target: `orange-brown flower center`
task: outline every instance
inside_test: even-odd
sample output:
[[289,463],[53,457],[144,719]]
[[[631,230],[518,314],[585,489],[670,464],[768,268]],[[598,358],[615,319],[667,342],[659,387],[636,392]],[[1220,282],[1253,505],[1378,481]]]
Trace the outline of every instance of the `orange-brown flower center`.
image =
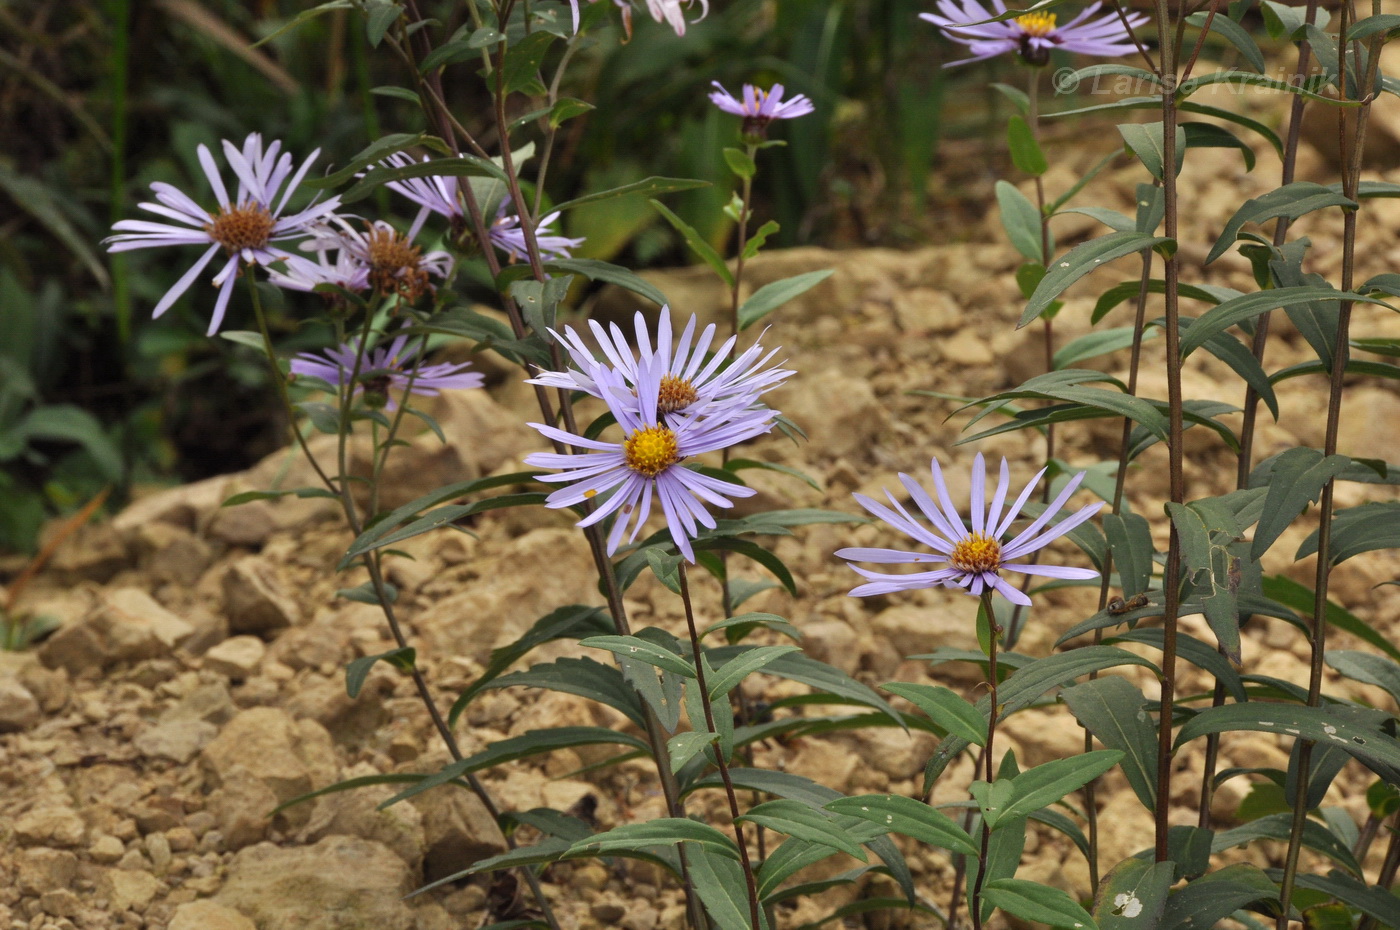
[[410,301],[416,301],[429,287],[428,272],[421,267],[421,248],[411,244],[409,240],[392,229],[381,226],[372,226],[368,231],[366,242],[367,261],[370,266],[369,278],[372,286],[382,295],[396,293]]
[[634,471],[647,477],[654,477],[670,466],[681,460],[677,438],[673,431],[663,426],[652,426],[635,431],[624,442],[624,460],[626,465]]
[[1045,37],[1054,31],[1056,24],[1056,13],[1042,12],[1029,13],[1015,18],[1014,22],[1019,26],[1026,35],[1036,37]]
[[957,543],[949,557],[949,562],[955,567],[964,572],[984,572],[997,570],[1001,563],[1001,549],[997,539],[980,532],[974,532]]
[[698,396],[696,389],[689,381],[668,373],[661,378],[659,387],[658,404],[658,409],[661,414],[672,413],[685,408],[695,401]]
[[223,246],[228,254],[233,255],[245,249],[261,248],[266,246],[275,226],[276,220],[262,205],[250,201],[236,206],[225,207],[203,227],[213,241]]

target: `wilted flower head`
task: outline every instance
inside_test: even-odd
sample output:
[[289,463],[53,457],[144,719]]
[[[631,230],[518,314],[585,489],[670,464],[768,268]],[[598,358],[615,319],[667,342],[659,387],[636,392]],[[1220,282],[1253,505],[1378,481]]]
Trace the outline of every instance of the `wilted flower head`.
[[333,247],[315,250],[315,261],[296,255],[289,255],[282,260],[283,269],[269,268],[269,282],[284,289],[306,292],[314,291],[318,285],[331,284],[353,292],[369,290],[369,266],[346,248]]
[[[443,390],[480,388],[484,382],[483,374],[469,371],[469,364],[454,365],[448,364],[422,365],[414,356],[403,353],[409,337],[401,334],[385,345],[375,346],[363,354],[353,388],[355,394],[367,389],[385,399],[387,408],[393,410],[396,404],[390,392],[390,388],[426,396],[437,396]],[[293,374],[318,378],[340,389],[344,389],[356,373],[356,360],[360,353],[361,339],[357,337],[350,342],[318,353],[301,353],[290,362],[290,370]]]
[[722,111],[744,117],[743,130],[744,135],[760,135],[773,120],[795,118],[812,113],[815,107],[806,96],[799,94],[786,101],[782,100],[785,88],[782,84],[776,84],[767,91],[750,84],[745,84],[742,89],[743,101],[734,97],[717,81],[711,81],[715,90],[707,96]]
[[[525,260],[528,254],[524,234],[518,214],[506,214],[507,202],[503,201],[488,232],[490,241],[504,251],[512,262]],[[560,216],[558,211],[545,216],[536,223],[535,236],[542,260],[558,259],[571,257],[571,250],[584,243],[585,238],[569,238],[551,233],[548,229]]]
[[765,408],[728,408],[712,416],[667,423],[659,413],[662,368],[654,357],[638,371],[636,404],[619,400],[632,394],[615,370],[599,368],[600,393],[624,433],[621,443],[592,439],[539,423],[529,424],[551,440],[592,451],[577,454],[535,453],[523,459],[527,465],[561,470],[560,474],[540,476],[542,481],[572,482],[549,495],[545,505],[558,509],[597,499],[599,507],[577,524],[588,527],[616,514],[606,547],[612,555],[631,526],[629,541],[634,540],[650,514],[653,497],[658,501],[677,549],[692,563],[695,559],[692,542],[701,527],[714,528],[717,522],[704,505],[732,506],[731,498],[753,496],[752,489],[687,468],[682,463],[689,457],[725,448],[770,431],[776,412]]
[[198,145],[198,157],[218,204],[218,211],[207,210],[170,184],[155,181],[151,186],[158,203],[140,203],[140,208],[183,224],[179,226],[141,220],[120,220],[112,228],[120,233],[105,240],[111,252],[175,245],[199,245],[207,247],[201,258],[164,294],[152,314],[158,318],[183,294],[222,248],[227,260],[211,282],[220,288],[207,334],[217,333],[226,312],[236,274],[242,265],[264,265],[287,258],[288,252],[272,244],[304,234],[310,225],[329,216],[340,203],[337,196],[283,217],[284,208],[321,150],[316,149],[293,175],[292,155],[280,152],[281,142],[276,140],[264,150],[259,133],[248,135],[241,150],[225,139],[222,151],[239,182],[235,197],[230,199],[215,160],[206,145]]
[[1082,472],[1072,478],[1041,515],[1008,541],[1005,537],[1044,472],[1043,468],[1010,506],[1003,511],[1010,483],[1009,468],[1004,458],[990,505],[985,504],[985,463],[980,452],[974,460],[971,476],[970,532],[952,503],[936,458],[931,465],[938,503],[913,478],[900,473],[900,482],[930,526],[917,521],[888,489],[889,507],[857,493],[854,498],[868,511],[934,551],[930,553],[882,548],[844,548],[835,553],[846,560],[891,564],[945,563],[945,567],[919,573],[890,575],[850,566],[870,581],[851,590],[851,596],[868,596],[935,586],[960,587],[975,595],[992,588],[1014,603],[1029,606],[1031,599],[1001,577],[1002,570],[1062,579],[1097,578],[1097,570],[1013,562],[1036,551],[1088,520],[1104,506],[1102,502],[1090,503],[1057,524],[1050,524],[1085,476]]
[[[984,21],[1008,12],[1003,0],[990,0],[995,12],[990,12],[977,0],[937,0],[938,13],[922,13],[919,17],[939,26],[948,37],[967,46],[973,54],[970,58],[948,63],[946,67],[989,58],[1008,52],[1016,52],[1030,65],[1044,65],[1055,48],[1101,57],[1117,57],[1137,51],[1128,31],[1115,12],[1094,19],[1089,19],[1103,5],[1097,1],[1063,26],[1058,26],[1056,14],[1044,11],[1030,12],[1012,19],[991,23]],[[1148,21],[1146,16],[1133,12],[1125,17],[1130,28],[1138,28]]]
[[[651,15],[656,22],[665,22],[669,24],[678,36],[684,36],[686,28],[686,21],[682,7],[694,4],[697,0],[647,0],[647,6]],[[708,12],[708,0],[698,0],[701,9],[700,15],[696,17],[695,21],[703,20]]]
[[397,295],[412,303],[432,290],[431,277],[444,279],[452,272],[453,258],[445,251],[433,251],[423,254],[421,247],[413,244],[423,218],[421,213],[419,219],[407,233],[401,233],[388,223],[381,220],[366,224],[362,231],[339,217],[334,218],[334,224],[319,227],[314,238],[301,246],[308,251],[337,250],[364,266],[366,284],[381,295]]
[[641,371],[659,370],[658,413],[665,421],[709,415],[720,408],[746,408],[754,405],[760,395],[784,382],[794,372],[780,368],[762,369],[779,350],[766,352],[756,343],[729,361],[737,337],[731,337],[710,353],[716,331],[714,323],[706,326],[696,339],[697,319],[692,313],[678,340],[673,340],[670,307],[662,307],[654,347],[644,313],[638,312],[634,320],[636,351],[629,344],[623,330],[614,323],[606,329],[596,321],[588,321],[604,359],[596,359],[579,333],[571,327],[553,335],[567,348],[577,368],[559,372],[545,372],[529,382],[603,397],[598,369],[611,368],[625,386],[625,392],[609,402],[628,406],[639,412]]

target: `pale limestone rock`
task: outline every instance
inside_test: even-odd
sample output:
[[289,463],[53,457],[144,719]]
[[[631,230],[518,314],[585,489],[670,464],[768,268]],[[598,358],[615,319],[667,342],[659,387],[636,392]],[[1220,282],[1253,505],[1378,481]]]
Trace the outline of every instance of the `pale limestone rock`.
[[42,718],[42,712],[38,700],[19,680],[9,677],[0,677],[0,733],[22,731],[35,726]]
[[230,483],[227,476],[217,476],[205,480],[151,493],[131,503],[112,519],[112,526],[120,532],[126,534],[135,532],[145,525],[159,522],[194,530],[203,515],[214,511],[229,495],[226,489]]
[[414,796],[410,801],[421,813],[427,847],[424,859],[424,880],[432,881],[459,871],[482,859],[503,853],[507,848],[504,837],[495,821],[475,794],[455,787],[451,790],[430,790]]
[[852,674],[860,667],[863,651],[858,632],[846,621],[838,619],[823,619],[802,625],[802,645],[805,653],[815,659],[830,664],[848,674]]
[[104,834],[97,837],[90,846],[88,852],[90,859],[100,864],[111,864],[117,862],[125,852],[125,848],[121,841],[113,836]]
[[163,581],[192,588],[213,562],[216,554],[208,542],[186,529],[169,523],[155,522],[141,525],[133,533],[133,544],[142,570]]
[[326,757],[334,758],[329,735],[314,721],[297,721],[281,709],[258,707],[241,711],[227,723],[217,737],[204,748],[201,759],[204,768],[214,784],[222,784],[234,767],[243,767],[255,778],[265,783],[281,803],[321,785],[313,777],[309,763],[323,769]]
[[61,669],[49,669],[36,662],[22,667],[19,673],[19,681],[36,699],[42,711],[49,714],[57,713],[67,705],[71,695],[71,691],[67,673]]
[[190,717],[179,717],[156,724],[144,730],[133,739],[133,746],[146,757],[168,759],[181,764],[189,763],[217,734],[218,729],[214,724]]
[[[310,821],[302,833],[306,841],[315,841],[330,835],[356,836],[378,842],[392,850],[415,872],[422,863],[426,844],[422,813],[412,803],[399,803],[381,810],[376,806],[398,792],[394,786],[375,785],[344,792],[329,794],[317,800]],[[347,776],[373,773],[361,771]]]
[[283,592],[270,565],[258,557],[248,556],[231,564],[223,578],[223,591],[225,599],[225,611],[229,619],[230,629],[236,633],[268,633],[294,625],[300,621],[300,610],[297,604]]
[[[932,599],[947,602],[928,606],[905,604],[889,607],[873,617],[871,622],[873,633],[888,640],[902,657],[931,653],[942,647],[976,650],[978,646],[975,629],[975,602],[961,594],[941,598],[938,592],[926,592]],[[946,663],[935,667],[931,673],[936,679],[981,680],[983,675],[976,666],[966,663]]]
[[[100,522],[83,525],[56,549],[48,564],[49,571],[81,577],[99,582],[105,582],[132,563],[125,539],[110,523]],[[41,546],[47,538],[62,522],[55,521],[47,526],[40,539]]]
[[65,888],[71,885],[76,875],[78,863],[76,855],[70,851],[41,847],[21,850],[14,858],[16,884],[22,893],[40,895],[53,890]]
[[245,766],[237,765],[223,773],[221,786],[210,795],[208,805],[210,813],[214,816],[225,848],[235,850],[259,842],[265,838],[271,823],[269,817],[280,800],[267,783],[255,776]]
[[260,930],[362,930],[414,930],[414,913],[401,898],[415,886],[412,873],[402,859],[382,844],[354,837],[328,836],[313,846],[281,848],[265,843],[241,850],[228,866],[227,881],[212,900],[249,916]]
[[37,846],[75,847],[82,844],[86,835],[86,826],[82,818],[72,807],[65,805],[48,805],[34,809],[20,816],[14,824],[14,835],[23,844]]
[[203,656],[203,668],[224,676],[234,681],[241,681],[249,677],[254,673],[266,652],[266,645],[257,636],[242,635],[232,637],[209,649]]
[[107,899],[109,910],[118,913],[129,910],[143,912],[163,887],[163,882],[147,872],[114,868],[103,870],[98,882],[99,894]]
[[279,528],[272,502],[265,500],[254,500],[231,507],[221,507],[210,515],[206,530],[211,537],[233,546],[258,547]]
[[210,900],[204,899],[182,904],[176,908],[168,926],[168,930],[257,930],[256,925],[247,917],[238,911]]
[[824,458],[835,458],[859,453],[868,454],[869,448],[886,429],[888,417],[884,403],[877,398],[867,379],[855,377],[832,370],[825,377],[795,385],[791,381],[772,392],[773,404],[808,433],[811,447]]

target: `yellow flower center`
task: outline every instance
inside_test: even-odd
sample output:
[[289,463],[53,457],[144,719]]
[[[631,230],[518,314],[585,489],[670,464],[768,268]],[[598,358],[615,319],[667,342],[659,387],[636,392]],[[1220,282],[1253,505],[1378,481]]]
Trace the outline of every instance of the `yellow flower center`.
[[1026,35],[1036,37],[1045,37],[1054,31],[1056,23],[1056,14],[1048,12],[1035,12],[1016,17],[1014,21]]
[[965,572],[984,572],[997,570],[1001,563],[1001,547],[996,539],[980,532],[974,532],[956,544],[948,560],[956,568]]
[[685,408],[695,401],[698,396],[696,389],[688,380],[668,374],[661,378],[659,387],[658,404],[658,411],[663,414],[672,413]]
[[653,426],[637,430],[624,441],[624,460],[626,465],[634,471],[647,477],[654,477],[681,459],[675,433],[667,427]]
[[276,222],[273,216],[261,205],[254,202],[246,202],[235,206],[222,208],[219,214],[203,227],[213,241],[223,246],[228,254],[233,255],[245,249],[263,248],[268,242]]
[[367,259],[370,266],[370,283],[382,295],[396,293],[410,301],[416,301],[428,287],[428,273],[420,267],[421,249],[411,244],[408,239],[390,228],[376,226],[369,228],[367,238]]

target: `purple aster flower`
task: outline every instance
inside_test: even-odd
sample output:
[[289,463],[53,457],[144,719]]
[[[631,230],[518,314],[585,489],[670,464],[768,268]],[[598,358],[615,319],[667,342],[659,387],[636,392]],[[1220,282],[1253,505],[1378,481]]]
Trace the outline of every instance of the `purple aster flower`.
[[336,196],[283,217],[284,208],[321,150],[316,149],[293,175],[291,154],[280,153],[281,141],[274,141],[265,151],[259,133],[249,134],[240,150],[224,139],[223,151],[239,182],[235,198],[230,199],[213,156],[205,145],[198,145],[198,157],[218,203],[217,212],[210,212],[170,184],[155,181],[151,186],[158,203],[140,203],[140,208],[183,224],[179,226],[141,220],[122,220],[112,226],[119,233],[105,240],[111,252],[175,245],[207,245],[205,252],[163,296],[152,315],[159,318],[190,286],[221,248],[227,260],[211,282],[220,288],[207,334],[217,333],[226,311],[236,274],[243,265],[264,265],[287,258],[288,252],[271,244],[304,234],[311,224],[330,215],[340,202]]
[[635,317],[636,352],[630,347],[622,329],[613,323],[608,331],[595,320],[588,323],[608,365],[596,359],[580,335],[572,327],[554,335],[566,347],[578,368],[559,372],[545,372],[528,382],[604,397],[597,372],[607,367],[620,378],[625,391],[611,401],[639,412],[641,371],[654,369],[660,372],[657,412],[668,421],[711,415],[719,410],[751,408],[759,395],[781,384],[795,372],[779,368],[762,369],[779,350],[774,349],[764,354],[762,346],[756,343],[726,364],[737,337],[732,337],[710,353],[716,330],[714,323],[706,326],[696,340],[697,319],[692,313],[677,343],[673,340],[669,306],[662,308],[653,347],[645,315],[639,311]]
[[[946,67],[989,58],[1008,52],[1018,52],[1028,64],[1044,66],[1055,48],[1096,56],[1116,57],[1136,52],[1136,47],[1122,21],[1114,12],[1095,19],[1089,18],[1103,5],[1097,1],[1064,26],[1056,26],[1056,14],[1042,11],[1030,12],[1013,19],[989,23],[984,21],[1008,12],[1003,0],[990,0],[995,12],[990,12],[977,0],[937,0],[938,13],[922,13],[919,17],[938,26],[951,39],[967,46],[973,54],[970,58],[948,63]],[[1146,15],[1131,13],[1125,18],[1133,29],[1148,23]]]
[[1003,457],[999,479],[990,504],[985,504],[985,463],[980,452],[974,460],[971,477],[971,532],[952,503],[937,460],[931,462],[938,503],[911,476],[900,474],[901,483],[932,528],[919,522],[886,490],[892,509],[858,493],[854,497],[869,512],[935,551],[931,553],[881,548],[844,548],[834,554],[847,560],[892,564],[947,563],[945,567],[919,573],[890,575],[850,566],[870,581],[851,590],[851,596],[869,596],[935,586],[960,587],[975,595],[992,588],[1014,603],[1029,606],[1031,599],[1001,577],[1000,572],[1010,571],[1061,579],[1085,579],[1099,576],[1097,570],[1012,562],[1036,551],[1088,520],[1104,506],[1102,502],[1089,504],[1057,524],[1049,525],[1084,478],[1082,471],[1071,480],[1043,513],[1007,542],[1005,537],[1044,472],[1043,468],[1003,513],[1010,481],[1008,464]]
[[[506,214],[507,202],[502,201],[495,220],[488,231],[490,241],[505,252],[512,262],[525,260],[528,254],[519,214]],[[558,220],[560,213],[556,211],[545,216],[536,225],[536,240],[542,260],[571,258],[571,250],[584,243],[585,238],[570,238],[553,234],[547,228]]]
[[[418,204],[422,211],[414,224],[419,226],[428,212],[436,213],[447,218],[455,224],[462,222],[464,213],[459,197],[458,177],[454,176],[429,176],[418,178],[409,178],[387,182],[385,186]],[[430,158],[425,156],[417,160],[403,153],[395,153],[380,163],[380,167],[395,168],[430,162]]]
[[570,483],[549,495],[545,505],[560,509],[598,498],[602,503],[577,525],[590,526],[616,514],[608,539],[608,553],[613,555],[630,526],[629,542],[635,539],[650,513],[653,497],[659,502],[673,540],[685,559],[695,562],[691,540],[698,535],[700,525],[711,529],[717,524],[705,505],[732,507],[732,498],[752,496],[756,491],[685,467],[682,462],[689,457],[729,447],[769,431],[777,414],[767,408],[729,409],[718,415],[669,423],[661,419],[659,408],[663,369],[654,358],[640,369],[636,405],[618,401],[631,393],[617,373],[605,368],[599,369],[603,397],[625,434],[621,442],[586,438],[543,424],[530,424],[548,438],[591,451],[577,454],[535,453],[524,458],[527,465],[561,470],[560,474],[541,476],[540,480]]
[[[438,396],[442,390],[472,389],[483,386],[484,375],[467,370],[471,366],[446,364],[425,365],[403,354],[409,336],[399,335],[386,345],[376,346],[364,354],[359,366],[359,377],[352,391],[358,394],[367,387],[385,397],[387,409],[392,410],[397,406],[389,392],[390,388],[425,396]],[[290,362],[290,371],[295,375],[319,378],[340,389],[344,389],[356,369],[356,359],[360,354],[361,339],[357,337],[350,342],[327,350],[320,354],[300,353]]]
[[771,89],[766,91],[748,83],[743,86],[743,101],[736,98],[717,81],[712,81],[712,86],[717,89],[707,96],[721,111],[744,117],[743,132],[750,135],[761,134],[773,120],[795,118],[812,113],[815,107],[806,96],[799,94],[786,101],[782,100],[784,89],[783,84],[775,84]]
[[[290,255],[282,260],[283,269],[269,268],[269,282],[282,289],[311,292],[320,284],[331,284],[353,292],[368,291],[370,267],[348,249],[337,247],[315,249],[316,261],[296,255]],[[335,254],[334,261],[327,256]]]

